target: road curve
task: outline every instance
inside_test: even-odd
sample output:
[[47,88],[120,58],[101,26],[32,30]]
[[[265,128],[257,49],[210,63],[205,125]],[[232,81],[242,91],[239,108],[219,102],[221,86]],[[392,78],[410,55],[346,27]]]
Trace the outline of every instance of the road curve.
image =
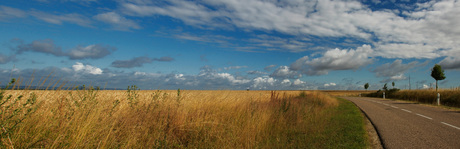
[[365,112],[374,125],[380,136],[384,148],[392,149],[395,148],[438,148],[453,148],[460,149],[460,111],[451,111],[439,108],[425,106],[414,103],[399,101],[388,100],[377,98],[351,97],[341,97],[355,103],[361,110]]

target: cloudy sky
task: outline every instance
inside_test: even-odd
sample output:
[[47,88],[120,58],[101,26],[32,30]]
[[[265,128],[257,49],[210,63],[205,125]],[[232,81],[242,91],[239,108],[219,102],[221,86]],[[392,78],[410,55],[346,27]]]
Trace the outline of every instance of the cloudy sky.
[[125,88],[130,85],[136,85],[143,89],[264,89],[268,90],[297,89],[337,89],[348,90],[363,89],[364,83],[370,83],[370,89],[379,89],[386,83],[395,82],[398,88],[409,89],[409,76],[411,80],[411,88],[429,88],[435,80],[429,75],[434,64],[440,64],[445,69],[446,79],[440,82],[441,88],[460,87],[460,13],[460,2],[452,0],[429,1],[421,0],[392,0],[388,1],[372,0],[355,1],[351,0],[291,0],[287,1],[271,0],[118,0],[1,0],[0,7],[0,80],[3,86],[10,78],[20,77],[27,81],[34,77],[34,85],[40,84],[39,80],[49,76],[48,82],[53,83],[58,81],[76,85],[82,84],[112,88]]

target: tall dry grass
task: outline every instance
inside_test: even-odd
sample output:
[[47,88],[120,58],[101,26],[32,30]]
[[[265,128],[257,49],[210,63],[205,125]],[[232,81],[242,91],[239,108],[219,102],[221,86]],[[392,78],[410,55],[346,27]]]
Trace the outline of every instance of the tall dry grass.
[[[92,89],[68,91],[64,90],[7,90],[3,91],[5,95],[11,95],[13,100],[21,95],[25,100],[32,96],[36,97],[35,111],[29,115],[17,115],[24,118],[22,122],[8,132],[8,137],[2,135],[0,147],[29,148],[251,148],[322,147],[322,136],[331,113],[325,112],[338,106],[336,99],[318,92],[282,91],[277,92],[263,91],[191,91],[187,90],[169,91],[146,91],[131,87],[127,91],[97,90]],[[6,111],[4,115],[0,116],[3,121],[7,115],[13,111]],[[20,106],[20,102],[13,106]]]

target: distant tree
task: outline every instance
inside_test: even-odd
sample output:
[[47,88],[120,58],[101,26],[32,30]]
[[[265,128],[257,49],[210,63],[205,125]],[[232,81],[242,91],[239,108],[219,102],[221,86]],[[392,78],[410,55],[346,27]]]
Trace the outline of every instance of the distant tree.
[[366,90],[366,92],[369,87],[369,83],[366,83],[364,86],[364,87]]
[[445,77],[444,71],[440,65],[436,64],[435,65],[432,69],[431,75],[436,81],[436,92],[438,89],[438,80],[443,80],[447,77]]
[[394,80],[392,83],[393,89],[395,85],[395,84]]
[[388,87],[387,89],[387,83],[385,83],[383,88],[381,88],[385,91],[387,91]]

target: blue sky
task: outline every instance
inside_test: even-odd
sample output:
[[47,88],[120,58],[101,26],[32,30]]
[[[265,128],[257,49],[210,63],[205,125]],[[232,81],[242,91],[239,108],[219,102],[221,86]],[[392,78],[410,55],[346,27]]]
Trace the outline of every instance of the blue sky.
[[183,0],[31,0],[1,0],[0,5],[0,79],[3,85],[12,77],[21,77],[27,82],[33,77],[36,85],[40,79],[52,74],[49,84],[61,79],[72,85],[82,85],[105,86],[111,88],[125,88],[130,85],[136,85],[143,89],[243,89],[288,90],[307,89],[350,90],[363,89],[364,83],[370,83],[370,89],[379,89],[386,83],[395,82],[397,88],[408,89],[409,75],[411,79],[411,88],[429,88],[436,81],[429,75],[434,64],[439,64],[445,69],[446,79],[440,82],[440,88],[460,87],[460,2],[451,0],[433,1],[396,0],[388,1],[373,0],[355,1],[350,0],[292,1],[264,0],[201,0],[197,1]]

